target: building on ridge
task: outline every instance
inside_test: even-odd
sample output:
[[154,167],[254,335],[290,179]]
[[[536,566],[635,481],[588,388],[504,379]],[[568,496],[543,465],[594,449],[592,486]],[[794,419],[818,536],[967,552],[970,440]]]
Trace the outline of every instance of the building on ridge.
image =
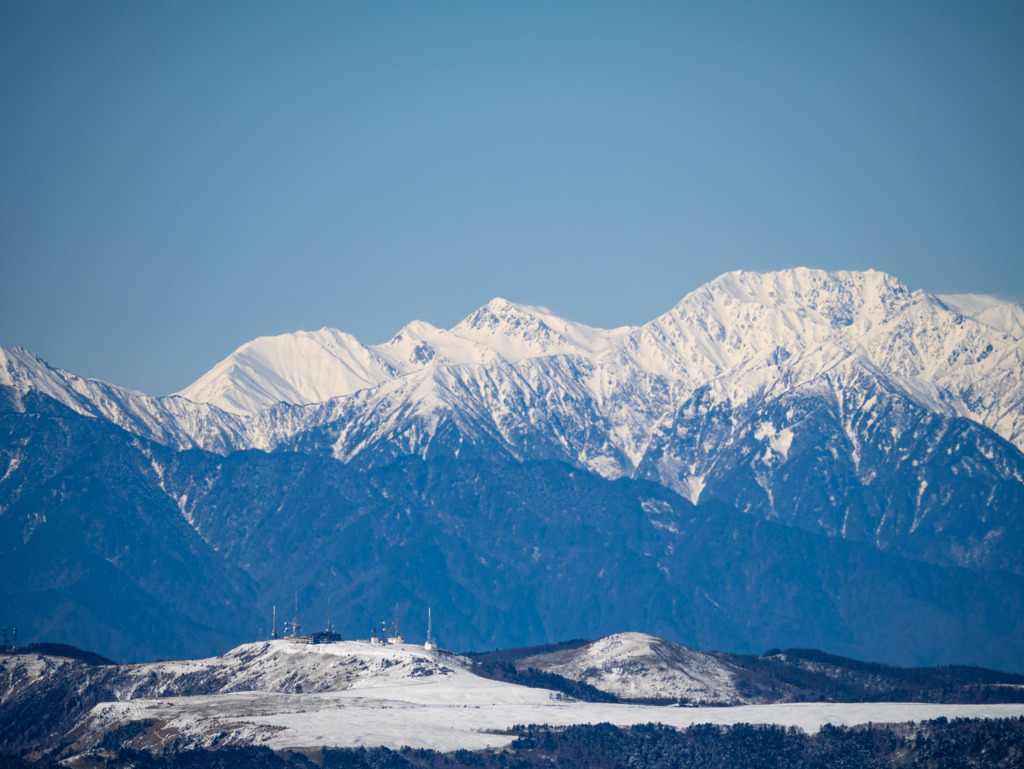
[[305,636],[304,640],[308,643],[313,644],[321,644],[339,642],[344,640],[341,634],[334,631],[334,626],[331,618],[330,599],[328,596],[328,604],[327,625],[325,630],[316,632],[309,635]]

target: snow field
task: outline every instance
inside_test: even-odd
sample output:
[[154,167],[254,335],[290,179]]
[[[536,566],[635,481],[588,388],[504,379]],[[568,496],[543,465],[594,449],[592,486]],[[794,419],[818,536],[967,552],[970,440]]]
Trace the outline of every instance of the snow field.
[[605,723],[624,726],[655,722],[682,729],[695,724],[771,724],[797,727],[812,734],[826,724],[850,726],[858,724],[921,721],[940,717],[1001,718],[1024,716],[1024,704],[978,705],[952,705],[909,703],[826,703],[688,708],[568,702],[553,692],[478,679],[466,673],[435,681],[360,688],[322,694],[286,695],[255,692],[113,703],[97,706],[92,715],[108,724],[120,720],[156,719],[200,744],[209,744],[217,735],[227,731],[231,741],[263,744],[273,749],[376,746],[425,748],[444,752],[507,747],[515,736],[501,733],[518,724],[545,724],[553,726]]

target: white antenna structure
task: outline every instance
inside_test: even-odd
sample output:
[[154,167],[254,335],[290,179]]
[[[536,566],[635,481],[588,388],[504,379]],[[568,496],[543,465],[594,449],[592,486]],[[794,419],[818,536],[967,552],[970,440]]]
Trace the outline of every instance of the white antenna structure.
[[432,617],[431,608],[428,606],[428,626],[426,640],[424,647],[427,650],[435,650],[438,648],[432,632]]

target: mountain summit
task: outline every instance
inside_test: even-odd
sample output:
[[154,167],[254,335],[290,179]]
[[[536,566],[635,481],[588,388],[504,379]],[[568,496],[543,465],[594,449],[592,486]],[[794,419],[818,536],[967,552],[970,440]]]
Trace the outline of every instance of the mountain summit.
[[254,415],[278,403],[311,405],[346,396],[416,372],[432,362],[436,365],[486,365],[501,361],[512,363],[554,355],[567,354],[592,357],[606,350],[612,341],[630,330],[604,331],[562,319],[546,309],[515,304],[497,297],[449,330],[438,329],[422,321],[414,321],[385,343],[367,347],[350,335],[334,329],[263,337],[245,344],[194,383],[176,395],[198,403],[208,403],[235,414]]
[[730,272],[687,295],[677,306],[644,326],[606,331],[568,321],[545,309],[495,299],[447,331],[416,320],[384,344],[367,346],[345,333],[331,329],[261,338],[242,346],[178,396],[244,416],[254,416],[278,404],[308,406],[350,396],[420,374],[425,367],[516,366],[520,371],[535,368],[538,361],[565,355],[578,359],[586,394],[599,403],[634,386],[636,378],[654,378],[674,392],[666,406],[710,386],[737,402],[747,401],[766,389],[792,388],[796,380],[808,381],[845,362],[878,372],[928,411],[968,417],[1024,449],[1024,382],[1011,375],[1024,365],[1024,307],[980,295],[938,296],[908,289],[896,278],[876,271],[830,273],[802,268],[766,274]]

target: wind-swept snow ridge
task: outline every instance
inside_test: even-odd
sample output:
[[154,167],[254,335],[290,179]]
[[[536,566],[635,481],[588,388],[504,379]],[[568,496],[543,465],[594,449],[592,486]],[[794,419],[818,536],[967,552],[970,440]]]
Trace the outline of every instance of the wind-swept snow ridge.
[[517,362],[533,358],[561,355],[577,355],[592,357],[599,355],[632,329],[627,327],[611,330],[598,329],[563,319],[545,308],[519,305],[500,298],[496,298],[452,328],[452,333],[464,339],[472,340],[491,348],[509,362]]
[[271,337],[261,337],[242,346],[196,382],[177,394],[195,402],[208,403],[235,414],[255,414],[277,403],[300,404],[319,403],[377,385],[399,374],[386,360],[351,336],[335,329],[324,328],[316,332],[299,332]]
[[976,294],[958,294],[956,295],[938,295],[938,299],[951,309],[1016,339],[1024,339],[1024,305],[1002,301],[991,296]]
[[605,331],[562,319],[548,310],[495,299],[448,331],[414,320],[383,345],[365,346],[349,335],[335,329],[262,337],[242,346],[178,395],[195,402],[211,404],[234,414],[253,415],[279,403],[295,405],[311,405],[354,394],[431,366],[492,365],[501,361],[516,363],[530,359],[563,354],[594,358],[631,330],[627,328]]
[[200,447],[211,451],[222,452],[253,445],[247,432],[250,427],[238,417],[205,403],[196,403],[175,396],[156,398],[97,380],[83,378],[51,366],[24,348],[0,349],[0,387],[7,387],[10,407],[21,412],[27,410],[26,400],[37,400],[39,396],[44,396],[78,414],[106,420],[131,433],[178,449]]
[[[800,268],[767,274],[731,272],[690,293],[671,310],[642,327],[601,330],[566,320],[545,309],[494,299],[448,331],[414,320],[386,343],[367,347],[348,335],[332,329],[261,338],[243,346],[179,395],[238,415],[254,416],[279,403],[303,407],[349,397],[428,369],[496,367],[503,371],[535,369],[538,361],[568,355],[579,369],[568,376],[608,422],[607,444],[612,453],[624,453],[635,466],[643,454],[655,424],[704,386],[734,405],[818,379],[839,362],[852,357],[886,377],[910,397],[932,412],[969,417],[1024,448],[1024,383],[1009,374],[1024,364],[1024,308],[986,296],[966,295],[940,297],[909,289],[894,277],[877,271],[832,273]],[[496,425],[514,401],[525,403],[531,398],[514,396],[475,406],[459,401],[450,406],[490,412]],[[451,401],[429,388],[401,388],[412,396],[429,392],[432,404]],[[605,466],[612,475],[631,472],[629,467],[602,459],[594,467]],[[403,413],[423,413],[413,402],[398,406]],[[512,412],[527,428],[533,417]],[[594,454],[576,446],[569,453]]]

